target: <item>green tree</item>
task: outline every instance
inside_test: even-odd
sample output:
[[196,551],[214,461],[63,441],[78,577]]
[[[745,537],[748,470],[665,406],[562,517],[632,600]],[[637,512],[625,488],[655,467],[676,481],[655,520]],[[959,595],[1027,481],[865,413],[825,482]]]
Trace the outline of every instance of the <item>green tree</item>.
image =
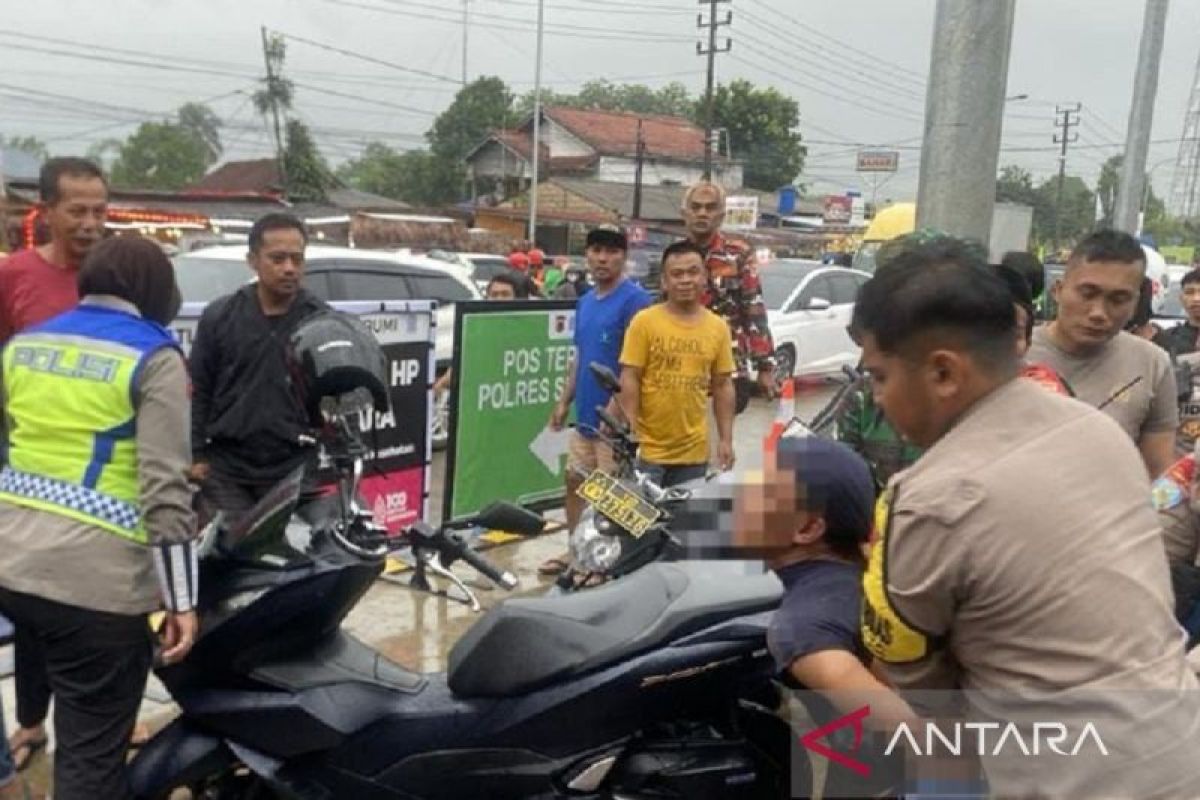
[[121,145],[119,154],[111,169],[111,180],[117,187],[169,190],[182,188],[203,176],[210,162],[205,144],[191,131],[173,122],[148,122],[143,124]]
[[376,142],[370,144],[359,158],[345,163],[336,171],[339,178],[355,188],[419,205],[438,205],[459,199],[458,182],[462,172],[455,165],[426,151],[399,152],[383,143]]
[[[557,93],[543,91],[543,105],[558,105],[579,108],[597,109],[651,115],[690,117],[694,109],[694,101],[683,83],[673,82],[657,89],[640,84],[617,84],[604,79],[586,82],[577,93]],[[516,105],[521,116],[527,116],[533,112],[534,94],[530,92],[522,96]]]
[[1001,169],[996,186],[996,200],[1000,202],[1010,202],[1036,206],[1037,198],[1032,176],[1030,172],[1018,166],[1008,165]]
[[[799,125],[799,108],[797,102],[773,88],[759,89],[747,80],[736,80],[730,84],[719,86],[714,93],[713,127],[727,130],[733,157],[744,162],[744,182],[746,186],[765,191],[771,191],[794,182],[803,168],[806,152],[797,129]],[[704,109],[702,100],[697,102],[695,112],[697,119],[703,119]]]
[[207,105],[192,102],[181,106],[177,113],[178,124],[204,144],[209,165],[216,162],[220,157],[223,151],[220,130],[223,124],[217,115]]
[[34,136],[14,136],[6,137],[0,135],[0,148],[23,152],[43,160],[50,158],[46,143]]
[[[1095,195],[1088,187],[1084,180],[1076,176],[1066,176],[1064,180],[1062,202],[1059,212],[1060,244],[1067,244],[1080,238],[1095,227]],[[1037,187],[1034,208],[1034,230],[1039,242],[1052,242],[1054,238],[1055,222],[1055,207],[1057,195],[1058,177],[1054,176],[1046,179]]]
[[505,83],[498,77],[481,77],[459,90],[450,106],[437,117],[426,136],[434,155],[448,162],[459,162],[494,129],[509,127],[515,120],[513,109],[513,96]]
[[[513,96],[505,83],[497,77],[481,77],[459,90],[451,104],[436,119],[426,135],[430,148],[429,155],[437,163],[430,163],[411,155],[405,162],[410,177],[423,187],[418,202],[432,204],[458,200],[463,196],[466,179],[465,158],[492,130],[511,127],[517,120],[513,107]],[[434,180],[441,181],[444,185],[426,184]]]
[[262,87],[251,97],[256,109],[273,128],[277,151],[282,151],[285,142],[281,122],[291,108],[294,96],[294,84],[281,74],[286,55],[286,43],[281,35],[273,34],[267,38],[266,51],[266,60],[269,65],[268,76],[261,80]]
[[289,199],[313,201],[324,201],[327,191],[337,185],[337,181],[304,123],[294,118],[287,121],[283,162],[284,172],[287,177],[287,192]]

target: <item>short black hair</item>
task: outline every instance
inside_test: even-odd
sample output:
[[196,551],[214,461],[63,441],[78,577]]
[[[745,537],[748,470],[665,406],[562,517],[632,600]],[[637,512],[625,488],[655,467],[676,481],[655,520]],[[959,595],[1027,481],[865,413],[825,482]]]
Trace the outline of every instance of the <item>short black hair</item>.
[[1001,258],[1001,266],[1015,270],[1023,276],[1028,285],[1032,299],[1036,299],[1043,294],[1045,286],[1045,269],[1043,264],[1034,253],[1023,251],[1009,251]]
[[1068,258],[1068,268],[1074,264],[1097,261],[1106,261],[1130,264],[1140,263],[1144,268],[1146,261],[1145,253],[1137,239],[1128,233],[1111,229],[1101,229],[1090,234],[1077,244]]
[[1200,268],[1197,268],[1190,271],[1183,276],[1180,283],[1181,287],[1184,287],[1190,284],[1196,283],[1200,283]]
[[489,293],[492,285],[497,284],[506,285],[513,289],[514,296],[519,299],[524,299],[529,297],[528,284],[528,280],[523,276],[511,273],[498,273],[490,279],[485,290],[485,296]]
[[39,171],[39,196],[41,201],[47,205],[53,205],[61,199],[61,190],[60,181],[63,176],[94,178],[101,180],[107,189],[108,184],[103,172],[97,164],[87,159],[75,157],[57,157],[46,160]]
[[995,266],[996,273],[1006,285],[1011,293],[1013,302],[1020,306],[1026,311],[1025,330],[1026,341],[1031,341],[1032,334],[1035,322],[1035,311],[1032,291],[1023,273],[1014,267],[1002,263]]
[[670,245],[662,252],[661,264],[664,268],[669,259],[680,255],[689,254],[694,254],[700,257],[703,262],[705,253],[693,242],[687,240],[683,240]]
[[308,241],[307,230],[303,222],[294,215],[281,212],[272,212],[259,217],[254,223],[249,234],[249,249],[256,254],[262,246],[266,231],[292,229],[299,231],[306,245]]
[[916,338],[925,333],[945,332],[957,336],[965,349],[989,367],[1011,367],[1017,360],[1012,338],[1015,319],[1012,295],[1007,285],[984,261],[977,245],[954,238],[944,237],[925,242],[909,244],[887,260],[863,286],[853,312],[851,328],[857,337],[870,333],[883,352],[907,355]]

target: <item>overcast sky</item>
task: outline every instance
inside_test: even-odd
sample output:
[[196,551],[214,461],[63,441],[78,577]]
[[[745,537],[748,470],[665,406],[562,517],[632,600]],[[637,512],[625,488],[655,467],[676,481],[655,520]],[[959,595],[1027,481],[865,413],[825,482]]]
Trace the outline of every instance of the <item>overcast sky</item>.
[[[373,139],[401,148],[417,147],[431,120],[451,100],[462,72],[462,0],[46,0],[13,5],[0,24],[0,133],[46,138],[55,154],[80,153],[97,140],[128,135],[139,121],[169,112],[186,101],[207,100],[226,122],[227,158],[269,156],[269,139],[247,96],[262,73],[260,26],[416,71],[410,72],[353,58],[297,41],[289,42],[286,72],[297,84],[296,112],[315,129],[322,148],[334,163],[352,157]],[[731,0],[733,51],[718,59],[718,79],[748,78],[796,98],[810,155],[804,179],[816,194],[863,187],[853,169],[856,144],[896,145],[902,148],[899,174],[879,189],[879,198],[914,196],[935,0]],[[1052,142],[1054,103],[1083,103],[1078,146],[1070,155],[1068,169],[1092,183],[1103,159],[1122,149],[1143,12],[1142,0],[1018,0],[1007,94],[1029,94],[1029,99],[1008,104],[1001,164],[1016,163],[1044,178],[1057,170],[1057,148]],[[676,79],[702,92],[704,60],[696,54],[696,0],[546,0],[545,85],[561,92],[596,77],[660,85]],[[1172,0],[1167,26],[1150,159],[1156,192],[1168,192],[1200,45],[1200,0]],[[533,87],[536,0],[470,0],[469,76],[498,75],[520,92]]]

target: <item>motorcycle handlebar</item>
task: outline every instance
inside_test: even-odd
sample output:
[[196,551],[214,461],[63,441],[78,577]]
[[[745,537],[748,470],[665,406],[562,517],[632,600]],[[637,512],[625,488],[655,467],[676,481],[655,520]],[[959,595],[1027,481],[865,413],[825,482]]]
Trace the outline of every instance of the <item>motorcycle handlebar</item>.
[[494,565],[457,535],[451,535],[446,538],[452,544],[455,556],[461,559],[495,583],[509,590],[516,588],[518,584],[517,578],[510,572]]
[[604,424],[608,426],[618,437],[625,439],[629,439],[629,431],[627,426],[619,421],[602,406],[597,406],[595,410],[598,416]]

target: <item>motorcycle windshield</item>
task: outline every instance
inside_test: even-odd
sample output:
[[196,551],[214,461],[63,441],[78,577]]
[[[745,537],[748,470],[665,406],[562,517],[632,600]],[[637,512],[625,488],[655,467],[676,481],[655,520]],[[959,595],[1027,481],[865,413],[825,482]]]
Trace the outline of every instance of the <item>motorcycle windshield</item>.
[[223,530],[220,543],[221,549],[232,556],[248,559],[257,559],[269,552],[277,552],[286,545],[285,531],[299,500],[304,482],[305,470],[302,465],[278,483],[248,511],[234,519],[230,525]]

